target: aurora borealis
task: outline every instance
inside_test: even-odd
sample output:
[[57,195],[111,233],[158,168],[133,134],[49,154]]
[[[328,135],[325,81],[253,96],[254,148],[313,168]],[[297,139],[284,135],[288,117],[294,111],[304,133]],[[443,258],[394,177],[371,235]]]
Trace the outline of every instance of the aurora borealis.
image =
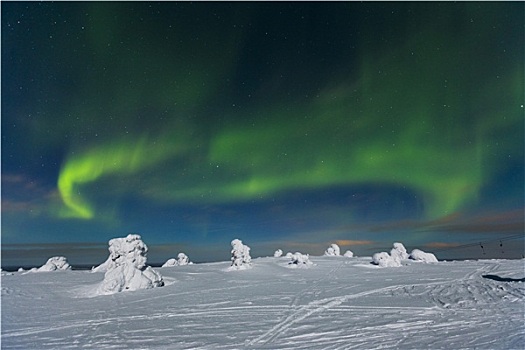
[[[278,248],[306,250],[319,255],[331,241],[347,242],[349,248],[363,255],[390,247],[392,241],[401,241],[408,247],[453,247],[478,242],[495,242],[523,232],[524,184],[524,3],[282,3],[94,2],[26,3],[2,2],[2,245],[105,243],[115,237],[138,231],[149,245],[174,246],[202,260],[227,257],[231,239],[240,238],[265,255]],[[515,250],[510,257],[522,257],[524,240],[512,240]]]

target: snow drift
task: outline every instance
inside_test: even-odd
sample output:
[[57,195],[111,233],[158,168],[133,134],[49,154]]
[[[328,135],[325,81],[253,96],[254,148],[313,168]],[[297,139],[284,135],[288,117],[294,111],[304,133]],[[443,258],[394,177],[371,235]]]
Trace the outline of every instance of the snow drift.
[[124,238],[117,238],[109,240],[109,249],[110,255],[109,259],[113,262],[106,265],[108,268],[105,274],[104,279],[97,289],[98,294],[110,294],[127,290],[131,291],[142,289],[147,289],[164,286],[164,282],[160,274],[155,271],[149,266],[146,265],[147,257],[146,257],[148,249],[145,243],[141,240],[141,236],[136,234],[130,234]]

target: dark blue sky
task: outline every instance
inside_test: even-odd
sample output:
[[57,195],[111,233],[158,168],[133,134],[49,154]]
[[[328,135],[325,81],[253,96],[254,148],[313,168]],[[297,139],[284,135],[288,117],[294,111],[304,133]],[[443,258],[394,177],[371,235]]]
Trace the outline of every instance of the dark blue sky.
[[195,260],[228,259],[230,240],[240,238],[251,247],[255,256],[271,254],[277,248],[320,255],[331,241],[364,256],[389,248],[394,241],[402,241],[407,247],[442,252],[437,257],[521,257],[523,253],[524,205],[524,6],[523,2],[481,3],[272,3],[2,2],[2,265],[43,263],[47,254],[56,253],[82,263],[104,258],[107,240],[137,231],[151,248],[150,258],[159,263],[183,250]]

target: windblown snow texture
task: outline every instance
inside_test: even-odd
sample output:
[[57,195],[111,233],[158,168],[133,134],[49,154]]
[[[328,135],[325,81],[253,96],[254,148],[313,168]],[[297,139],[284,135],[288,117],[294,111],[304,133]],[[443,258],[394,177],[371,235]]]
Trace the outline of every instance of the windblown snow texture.
[[237,274],[226,271],[232,262],[188,265],[184,269],[161,268],[166,287],[108,296],[85,292],[102,281],[103,274],[75,270],[58,273],[2,273],[2,349],[39,349],[91,348],[100,350],[117,348],[128,349],[272,349],[276,350],[365,349],[525,349],[525,283],[519,281],[524,278],[524,260],[492,260],[441,262],[428,265],[407,259],[399,268],[377,268],[370,264],[371,257],[344,259],[311,256],[312,266],[307,269],[289,269],[285,259],[272,257],[252,259],[253,268]]

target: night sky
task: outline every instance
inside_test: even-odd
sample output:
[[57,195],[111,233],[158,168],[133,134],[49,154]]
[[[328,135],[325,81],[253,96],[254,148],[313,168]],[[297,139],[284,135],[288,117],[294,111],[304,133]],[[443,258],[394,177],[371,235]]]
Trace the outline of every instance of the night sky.
[[319,255],[333,241],[361,256],[389,249],[395,241],[403,242],[409,251],[416,248],[435,252],[438,258],[522,257],[524,220],[524,2],[329,3],[49,2],[1,2],[2,55],[2,265],[43,264],[50,254],[66,256],[71,263],[100,263],[107,257],[107,240],[138,232],[150,248],[149,261],[162,262],[183,250],[194,261],[229,259],[230,241],[238,237],[251,247],[253,256],[271,255],[277,248]]

